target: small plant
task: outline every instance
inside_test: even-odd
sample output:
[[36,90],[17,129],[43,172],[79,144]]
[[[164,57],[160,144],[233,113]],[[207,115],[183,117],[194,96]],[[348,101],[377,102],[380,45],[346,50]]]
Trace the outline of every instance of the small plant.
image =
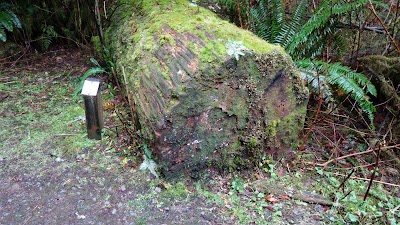
[[360,180],[349,179],[344,183],[340,181],[328,171],[322,171],[322,168],[316,166],[315,170],[321,177],[315,181],[315,186],[318,190],[320,187],[320,192],[335,199],[333,206],[328,212],[330,214],[342,215],[340,216],[332,216],[329,219],[340,224],[352,223],[363,224],[398,224],[394,221],[400,220],[400,198],[391,195],[384,190],[380,184],[373,187],[370,192],[371,197],[367,198],[364,202],[363,195],[367,187],[367,183]]
[[11,32],[12,32],[14,27],[21,28],[22,28],[21,23],[19,19],[16,15],[11,9],[11,5],[6,3],[0,3],[0,40],[4,42],[7,40],[6,31]]
[[231,185],[232,189],[240,193],[242,193],[246,190],[245,189],[248,185],[246,182],[245,184],[243,179],[239,177],[240,178],[236,178],[232,181]]
[[54,26],[50,25],[46,25],[44,24],[42,28],[42,32],[41,36],[37,39],[39,42],[43,50],[48,50],[49,47],[54,39],[58,37],[59,35],[55,29]]
[[158,180],[158,178],[159,177],[156,171],[158,167],[158,166],[152,158],[151,150],[150,150],[146,144],[143,144],[142,147],[144,152],[143,156],[144,160],[140,166],[140,170],[149,170],[151,174],[155,176]]
[[90,76],[98,74],[102,74],[102,73],[106,72],[106,69],[100,66],[100,65],[94,58],[90,58],[90,60],[95,67],[91,68],[85,72],[83,76],[80,79],[79,85],[77,87],[74,92],[74,96],[76,97],[82,90],[84,83],[85,80]]

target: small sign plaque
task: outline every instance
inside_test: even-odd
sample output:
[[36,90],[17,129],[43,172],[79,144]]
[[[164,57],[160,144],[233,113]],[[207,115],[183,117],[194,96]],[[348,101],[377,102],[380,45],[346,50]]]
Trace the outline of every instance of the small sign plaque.
[[100,85],[100,81],[97,79],[91,78],[85,79],[81,94],[87,96],[96,96],[98,92]]

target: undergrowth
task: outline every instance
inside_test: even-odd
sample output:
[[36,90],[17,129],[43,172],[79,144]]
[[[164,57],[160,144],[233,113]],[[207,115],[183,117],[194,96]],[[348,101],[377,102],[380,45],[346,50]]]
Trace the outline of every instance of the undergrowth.
[[[374,184],[369,192],[369,196],[364,202],[363,198],[368,186],[368,182],[352,178],[348,179],[344,176],[339,176],[334,172],[315,166],[314,171],[306,172],[290,172],[281,164],[269,159],[259,166],[254,178],[236,174],[228,180],[222,178],[222,184],[218,179],[214,179],[215,185],[225,185],[226,189],[213,190],[199,184],[197,186],[197,191],[208,199],[208,201],[223,207],[225,212],[241,224],[284,224],[302,222],[315,223],[315,219],[323,224],[387,224],[396,225],[400,217],[400,196],[395,196],[400,190],[397,186],[389,191],[380,184]],[[324,199],[331,201],[330,205],[321,206],[308,202],[307,198],[298,197],[300,195],[316,197],[318,201]],[[316,214],[297,214],[306,209],[303,213],[313,212]],[[306,166],[302,169],[312,169]]]

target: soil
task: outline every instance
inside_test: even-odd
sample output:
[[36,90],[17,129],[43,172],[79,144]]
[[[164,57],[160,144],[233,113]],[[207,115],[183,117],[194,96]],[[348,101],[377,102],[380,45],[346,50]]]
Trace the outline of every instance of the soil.
[[[81,139],[86,139],[84,125],[81,121],[67,121],[59,120],[60,125],[68,128],[53,137],[46,134],[59,132],[51,122],[54,115],[60,114],[66,105],[76,105],[81,108],[81,101],[72,98],[71,93],[80,75],[90,67],[89,56],[76,49],[64,49],[60,48],[41,55],[30,55],[18,61],[16,65],[7,67],[2,71],[1,81],[3,85],[1,89],[1,122],[0,171],[0,224],[218,224],[227,222],[218,217],[218,209],[212,204],[208,204],[203,197],[186,192],[171,199],[168,197],[169,191],[162,191],[155,180],[151,179],[148,174],[140,171],[121,168],[121,157],[115,154],[101,155],[111,160],[95,159],[96,152],[105,150],[104,145],[109,139],[95,144],[91,143],[80,149],[70,152],[71,143],[63,143],[58,140],[74,135],[81,136]],[[75,130],[76,126],[70,123],[78,123],[80,130]],[[60,87],[66,89],[65,93],[59,91]],[[109,123],[114,115],[108,115]],[[54,105],[51,101],[57,101]]]
[[[105,112],[105,125],[102,141],[87,140],[82,100],[72,95],[83,73],[90,67],[90,54],[74,49],[57,48],[40,55],[31,54],[9,64],[4,64],[0,72],[0,157],[0,224],[175,224],[326,224],[341,215],[332,215],[330,200],[316,194],[312,179],[280,170],[276,173],[282,178],[273,177],[264,172],[252,171],[246,175],[249,179],[240,183],[235,174],[221,175],[211,175],[203,180],[195,181],[186,179],[171,181],[156,178],[147,171],[143,171],[138,168],[142,160],[142,152],[131,143],[141,143],[141,140],[132,140],[129,134],[129,112],[123,104],[123,99],[109,82],[110,78],[106,74],[98,77],[104,81],[103,90],[103,98],[112,105],[111,110]],[[257,187],[250,183],[257,177]]]

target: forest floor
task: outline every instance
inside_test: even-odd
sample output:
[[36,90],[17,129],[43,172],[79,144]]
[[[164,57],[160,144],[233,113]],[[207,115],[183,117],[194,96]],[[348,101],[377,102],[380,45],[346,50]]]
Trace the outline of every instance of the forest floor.
[[[368,180],[347,179],[323,168],[302,163],[296,166],[273,161],[267,157],[260,162],[260,167],[253,170],[221,175],[216,174],[204,180],[194,181],[185,179],[172,181],[157,179],[148,172],[139,170],[142,154],[132,142],[127,125],[127,110],[121,97],[105,75],[101,77],[104,83],[102,88],[106,111],[104,117],[105,125],[102,141],[87,140],[83,101],[80,96],[74,97],[73,93],[83,73],[91,67],[89,55],[78,50],[61,48],[38,55],[33,54],[18,60],[18,64],[4,66],[0,72],[0,224],[192,224],[343,224],[355,222],[374,224],[396,224],[400,219],[399,209],[400,205],[398,178],[398,170],[394,169],[385,177],[391,181],[390,186],[372,185],[369,199],[363,203],[362,199],[368,185]],[[306,153],[302,157],[312,162],[315,155]]]

